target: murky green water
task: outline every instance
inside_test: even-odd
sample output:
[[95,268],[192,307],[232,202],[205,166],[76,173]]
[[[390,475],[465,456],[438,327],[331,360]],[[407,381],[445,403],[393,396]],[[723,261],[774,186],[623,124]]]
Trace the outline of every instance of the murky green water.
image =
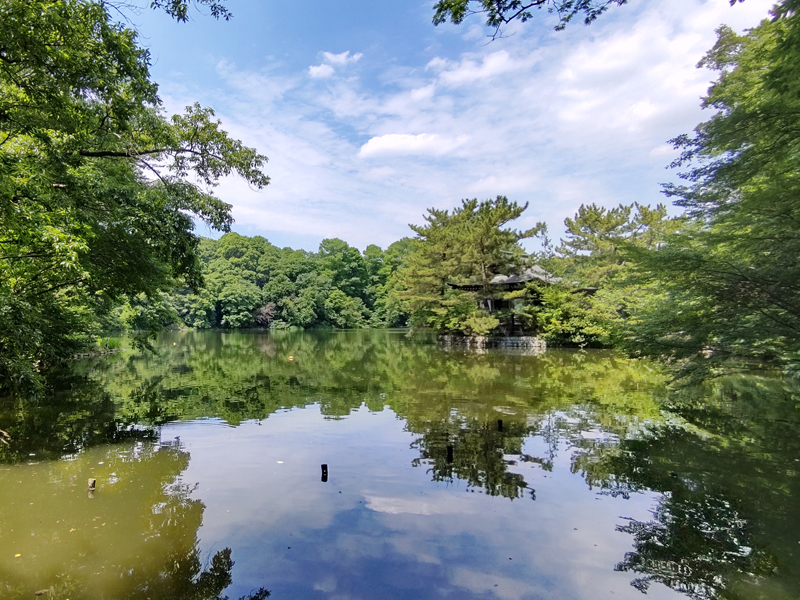
[[[800,392],[789,382],[773,378],[733,378],[677,394],[668,391],[657,368],[601,352],[550,351],[538,357],[499,352],[471,355],[413,342],[395,332],[293,333],[280,334],[179,332],[161,338],[158,357],[127,353],[79,363],[59,380],[59,394],[49,401],[0,403],[0,428],[10,436],[0,447],[0,598],[119,599],[265,598],[314,598],[349,599],[437,598],[521,600],[529,599],[668,598],[800,599]],[[97,479],[96,491],[87,492],[88,478]]]

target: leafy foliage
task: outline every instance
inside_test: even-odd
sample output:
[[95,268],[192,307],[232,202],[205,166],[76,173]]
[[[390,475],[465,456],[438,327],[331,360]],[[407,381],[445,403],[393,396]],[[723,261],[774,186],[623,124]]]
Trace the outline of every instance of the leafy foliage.
[[396,242],[385,253],[377,246],[371,244],[363,253],[339,239],[323,239],[318,253],[276,247],[261,236],[247,237],[228,232],[218,240],[202,239],[200,246],[201,268],[208,287],[195,291],[188,287],[177,288],[171,300],[180,320],[187,326],[199,328],[221,327],[228,328],[268,327],[277,329],[293,327],[306,328],[318,327],[359,328],[369,326],[383,327],[404,324],[406,315],[397,302],[387,297],[395,285],[394,275],[406,251],[407,241]]
[[799,71],[794,43],[800,35],[800,19],[792,2],[778,6],[774,18],[740,36],[725,26],[718,30],[718,41],[700,64],[720,71],[719,79],[710,87],[703,106],[717,110],[713,117],[697,127],[693,136],[682,136],[673,141],[684,153],[675,164],[692,167],[682,175],[687,184],[666,186],[666,192],[687,211],[689,221],[658,250],[637,254],[641,276],[659,291],[654,300],[641,308],[631,332],[630,344],[646,352],[663,355],[682,364],[686,372],[701,375],[715,372],[732,360],[777,364],[794,371],[800,364],[800,267],[796,258],[800,252],[800,214],[796,199],[800,190],[800,135],[796,126],[800,102],[797,90]]
[[604,323],[606,315],[597,307],[598,303],[594,297],[572,292],[564,286],[537,286],[540,303],[526,308],[536,324],[537,331],[549,344],[561,346],[600,347],[610,344],[608,326]]
[[[230,229],[230,207],[210,192],[220,178],[236,172],[258,188],[270,182],[261,170],[267,158],[227,136],[211,110],[193,104],[182,115],[164,116],[155,83],[149,78],[149,53],[138,45],[135,31],[113,21],[106,4],[87,0],[0,1],[0,8],[0,216],[0,375],[5,385],[37,384],[39,370],[57,362],[89,343],[98,309],[124,295],[154,297],[177,279],[196,288],[202,281],[196,257],[198,238],[192,233],[195,218],[220,231]],[[175,10],[186,2],[171,2]]]
[[606,284],[623,273],[630,259],[631,248],[655,249],[663,242],[666,235],[677,228],[679,221],[668,218],[666,205],[660,204],[653,208],[635,203],[608,209],[594,204],[580,206],[575,216],[565,220],[566,233],[555,253],[559,260],[549,262],[548,266],[561,275],[575,279],[583,286],[597,286]]
[[440,0],[435,4],[433,21],[436,26],[449,20],[455,24],[459,24],[469,15],[486,14],[486,25],[495,29],[495,37],[501,32],[501,28],[515,20],[525,22],[532,18],[535,10],[545,9],[549,13],[555,13],[558,17],[557,30],[563,29],[575,16],[582,14],[586,25],[595,20],[611,6],[625,4],[628,0]]
[[151,8],[158,9],[163,9],[168,14],[180,22],[184,22],[188,21],[189,15],[189,9],[192,3],[199,6],[207,6],[214,18],[228,20],[234,15],[224,6],[224,0],[220,1],[214,0],[151,0],[150,4]]
[[660,204],[653,208],[635,203],[608,209],[594,204],[581,206],[575,216],[565,220],[566,232],[558,247],[554,251],[545,235],[545,247],[538,260],[546,269],[560,277],[559,283],[547,285],[537,282],[530,284],[528,295],[537,301],[524,307],[517,317],[532,323],[541,336],[550,344],[598,347],[619,345],[629,324],[630,313],[643,303],[650,301],[653,287],[633,277],[636,253],[655,249],[664,244],[667,235],[677,230],[682,221],[668,216],[666,206]]
[[[506,224],[520,217],[528,205],[521,206],[499,195],[496,199],[480,202],[476,199],[463,201],[461,206],[452,211],[431,209],[425,217],[427,225],[411,227],[417,234],[405,263],[398,273],[401,286],[396,294],[406,303],[414,324],[428,326],[439,332],[464,332],[483,336],[500,324],[497,319],[482,312],[477,305],[478,298],[491,295],[489,283],[497,274],[518,272],[526,262],[524,251],[519,244],[520,240],[532,237],[544,229],[543,223],[525,231],[503,228]],[[474,284],[481,288],[481,295],[453,288],[452,284]]]

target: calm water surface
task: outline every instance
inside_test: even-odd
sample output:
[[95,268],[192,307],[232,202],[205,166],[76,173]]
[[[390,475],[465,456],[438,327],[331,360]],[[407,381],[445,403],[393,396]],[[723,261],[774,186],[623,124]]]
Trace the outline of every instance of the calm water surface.
[[[694,389],[668,390],[664,376],[654,365],[625,360],[605,352],[549,351],[537,357],[494,351],[479,355],[445,351],[392,332],[290,333],[282,334],[177,332],[162,336],[156,357],[131,352],[80,362],[58,378],[54,397],[35,402],[7,398],[0,406],[0,598],[117,599],[160,599],[275,598],[383,599],[595,599],[599,598],[800,599],[800,394],[793,382],[769,377],[728,378]],[[97,479],[96,491],[87,492],[87,479]]]

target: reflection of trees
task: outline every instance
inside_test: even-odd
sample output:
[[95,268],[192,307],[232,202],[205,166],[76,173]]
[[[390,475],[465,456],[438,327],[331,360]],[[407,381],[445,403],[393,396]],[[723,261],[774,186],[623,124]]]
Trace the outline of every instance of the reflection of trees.
[[[83,378],[75,377],[65,395],[73,404],[62,414],[76,414],[84,410],[113,434],[85,438],[85,443],[113,440],[115,435],[144,435],[152,428],[174,420],[219,416],[233,426],[247,419],[264,419],[278,409],[319,403],[323,415],[334,418],[343,416],[365,403],[371,410],[381,410],[386,405],[407,420],[409,430],[422,436],[417,443],[424,461],[433,463],[432,475],[439,480],[459,478],[503,496],[517,497],[526,486],[522,477],[509,472],[508,456],[518,455],[522,439],[538,430],[523,423],[549,422],[539,428],[539,434],[551,435],[551,455],[555,453],[562,425],[567,421],[579,440],[581,430],[602,427],[624,431],[628,423],[619,414],[636,421],[658,413],[652,391],[664,378],[640,362],[620,360],[606,353],[553,352],[536,358],[494,352],[483,355],[456,355],[393,332],[225,333],[172,332],[164,336],[155,355],[122,354],[79,363]],[[445,430],[452,438],[454,463],[448,463],[438,440]],[[502,418],[508,423],[505,432],[490,431],[483,423],[493,423]],[[575,420],[575,405],[587,406],[587,417]],[[54,428],[50,428],[48,438],[58,438]]]
[[[223,548],[212,557],[208,566],[203,569],[196,533],[202,521],[203,503],[190,497],[192,488],[178,482],[162,486],[163,500],[152,505],[150,514],[142,519],[142,524],[147,523],[141,530],[151,548],[155,539],[168,539],[167,543],[160,543],[162,553],[153,560],[137,561],[137,566],[132,571],[122,564],[118,566],[118,576],[122,585],[118,597],[127,600],[145,600],[153,598],[167,598],[179,600],[229,600],[222,592],[232,583],[231,572],[234,562],[231,558],[231,548]],[[176,444],[160,447],[159,452],[166,452],[180,457],[182,466],[181,471],[187,467],[189,455]],[[262,600],[271,594],[262,587],[239,600]]]
[[775,538],[763,536],[764,521],[775,507],[765,505],[763,482],[749,489],[737,488],[745,461],[742,456],[727,455],[710,446],[708,439],[676,426],[655,426],[635,437],[614,443],[601,442],[584,448],[574,459],[573,470],[582,472],[587,482],[609,494],[625,496],[642,491],[656,491],[662,493],[649,521],[630,520],[616,528],[633,536],[634,547],[615,568],[640,574],[631,584],[644,593],[653,582],[658,582],[698,600],[739,597],[729,591],[746,581],[757,582],[778,573],[780,566],[773,551]]
[[[231,558],[231,548],[226,548],[219,551],[211,558],[210,565],[203,571],[200,559],[199,552],[196,547],[187,555],[170,555],[166,560],[164,569],[154,577],[143,579],[141,575],[130,582],[130,590],[118,597],[133,600],[156,598],[166,598],[178,600],[229,600],[222,593],[232,582],[231,572],[234,562]],[[263,600],[271,595],[265,587],[240,598],[239,600]]]
[[506,457],[514,456],[521,460],[536,460],[522,454],[522,443],[529,433],[528,427],[516,422],[505,422],[500,427],[497,421],[487,423],[461,417],[456,414],[447,419],[428,423],[417,440],[412,445],[420,450],[420,458],[414,460],[414,465],[427,464],[434,481],[452,481],[456,478],[466,481],[469,486],[482,487],[488,495],[505,497],[512,499],[521,497],[527,489],[533,499],[536,493],[530,488],[521,474],[509,472],[507,468],[517,462]]
[[6,443],[0,445],[0,462],[17,462],[34,455],[39,459],[47,458],[56,459],[66,454],[73,454],[84,448],[103,443],[113,443],[132,439],[149,440],[157,438],[157,433],[150,427],[136,426],[139,421],[130,419],[120,414],[117,406],[109,393],[105,391],[99,383],[85,378],[62,373],[58,380],[59,388],[51,396],[33,402],[12,398],[0,399],[0,429],[6,432],[8,436]]
[[[514,462],[536,461],[547,470],[558,453],[570,451],[573,471],[601,493],[624,497],[646,490],[662,494],[650,521],[620,523],[620,530],[631,534],[634,546],[616,567],[638,575],[634,583],[640,590],[657,581],[698,599],[740,597],[742,586],[776,581],[786,598],[800,597],[800,574],[790,571],[800,537],[800,518],[794,507],[800,492],[798,389],[768,378],[716,380],[703,388],[667,394],[663,375],[643,362],[623,360],[604,352],[549,352],[537,358],[492,352],[482,355],[459,355],[406,339],[397,333],[371,331],[261,334],[174,332],[164,337],[157,356],[124,354],[82,362],[49,403],[0,405],[0,427],[11,435],[11,447],[0,444],[0,460],[14,461],[36,452],[54,458],[109,441],[152,438],[158,425],[177,419],[218,416],[234,426],[246,419],[263,419],[279,409],[318,403],[324,416],[338,418],[363,405],[376,412],[389,405],[416,437],[417,464],[425,464],[435,481],[462,480],[495,496],[522,497],[531,484],[514,471]],[[194,545],[180,543],[171,559],[162,558],[128,587],[151,597],[202,597],[219,595],[230,555],[219,554],[202,570]],[[176,523],[198,518],[187,496],[183,505],[177,490],[170,491]],[[523,441],[536,434],[550,447],[544,460],[523,455]],[[784,595],[750,589],[751,597]],[[661,411],[668,402],[674,414],[665,418]],[[191,526],[185,535],[195,540]]]
[[657,414],[651,390],[663,381],[663,376],[638,362],[615,359],[608,354],[550,353],[537,358],[490,353],[482,356],[457,356],[441,351],[436,345],[414,342],[395,332],[370,331],[341,333],[321,332],[225,333],[175,332],[165,335],[157,356],[122,354],[85,363],[91,379],[99,381],[127,413],[145,420],[162,415],[167,418],[219,417],[234,425],[246,419],[262,419],[281,408],[319,403],[324,414],[337,418],[364,404],[378,411],[387,403],[400,415],[426,410],[422,403],[432,402],[438,407],[454,398],[514,406],[520,413],[534,407],[538,413],[587,401],[608,405],[622,412]]
[[573,463],[573,470],[582,472],[588,483],[615,494],[650,490],[662,493],[650,522],[634,521],[619,525],[619,530],[633,535],[634,548],[615,568],[640,574],[632,583],[643,592],[652,582],[660,582],[695,599],[730,598],[796,598],[800,593],[800,575],[795,568],[800,526],[796,506],[800,491],[796,463],[800,453],[800,441],[795,433],[800,427],[800,416],[796,407],[800,394],[796,383],[777,378],[753,377],[716,380],[698,388],[684,389],[670,397],[672,410],[687,421],[679,425],[654,424],[617,442],[593,441],[582,446]]
[[725,597],[738,577],[744,574],[755,579],[774,573],[776,564],[773,557],[762,549],[752,547],[753,539],[748,530],[748,521],[723,497],[685,489],[680,492],[663,496],[653,514],[653,520],[646,522],[631,520],[626,524],[618,526],[618,531],[631,534],[634,539],[634,551],[626,554],[624,560],[616,565],[615,570],[633,572],[643,575],[633,580],[632,585],[644,593],[653,582],[658,582],[698,600],[709,600]]
[[[0,546],[15,549],[23,558],[16,562],[0,561],[0,586],[6,599],[30,598],[35,590],[47,589],[51,598],[114,598],[134,600],[165,598],[184,600],[223,600],[223,592],[231,583],[231,551],[228,547],[216,553],[205,568],[201,561],[197,533],[202,521],[204,505],[191,497],[191,488],[179,482],[179,475],[188,467],[189,455],[176,444],[162,445],[153,442],[127,441],[116,445],[88,448],[70,459],[29,463],[14,467],[15,486],[0,486]],[[75,502],[77,496],[85,494],[86,473],[97,477],[101,485],[92,501]],[[270,594],[262,588],[246,598],[262,600]]]

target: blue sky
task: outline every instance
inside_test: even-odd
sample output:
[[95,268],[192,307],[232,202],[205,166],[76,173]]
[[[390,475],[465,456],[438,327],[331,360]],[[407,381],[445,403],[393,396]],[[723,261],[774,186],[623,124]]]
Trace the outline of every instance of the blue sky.
[[715,75],[695,66],[715,39],[714,29],[724,22],[740,31],[766,17],[770,1],[752,0],[731,7],[727,0],[636,0],[612,10],[589,28],[577,23],[561,33],[552,31],[553,19],[544,12],[531,22],[507,27],[507,37],[490,42],[477,16],[459,26],[432,26],[432,1],[331,0],[228,0],[234,19],[220,22],[196,12],[189,23],[179,24],[158,12],[143,11],[131,17],[153,59],[152,71],[168,111],[176,112],[194,101],[214,108],[227,131],[268,156],[271,185],[257,192],[235,177],[224,181],[215,192],[233,207],[235,232],[263,235],[277,245],[315,250],[324,237],[339,237],[362,249],[372,242],[383,247],[410,233],[408,223],[420,223],[426,207],[451,208],[463,198],[505,196],[530,205],[518,227],[546,221],[555,240],[563,233],[563,220],[585,202],[609,206],[637,201],[648,205],[663,201],[659,184],[676,176],[664,168],[676,154],[665,142],[709,117],[700,110],[700,98]]

